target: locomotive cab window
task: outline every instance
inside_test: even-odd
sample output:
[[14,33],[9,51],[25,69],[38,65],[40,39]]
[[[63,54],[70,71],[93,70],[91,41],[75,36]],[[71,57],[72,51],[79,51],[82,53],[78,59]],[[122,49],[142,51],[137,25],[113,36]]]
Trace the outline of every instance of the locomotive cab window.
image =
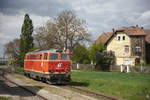
[[47,59],[48,54],[46,52],[44,55],[44,60],[48,60]]
[[50,60],[58,60],[58,54],[50,54]]
[[68,55],[66,54],[61,54],[61,60],[68,60]]
[[41,60],[42,58],[42,54],[41,54],[39,59]]

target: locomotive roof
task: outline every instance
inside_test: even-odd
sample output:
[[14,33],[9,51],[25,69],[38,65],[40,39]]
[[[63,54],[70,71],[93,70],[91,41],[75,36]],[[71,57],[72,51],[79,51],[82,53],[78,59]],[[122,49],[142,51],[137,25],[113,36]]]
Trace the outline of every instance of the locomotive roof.
[[38,49],[36,50],[35,50],[31,52],[26,53],[26,54],[30,54],[41,53],[54,52],[52,53],[61,52],[65,52],[65,51],[57,49],[42,50]]

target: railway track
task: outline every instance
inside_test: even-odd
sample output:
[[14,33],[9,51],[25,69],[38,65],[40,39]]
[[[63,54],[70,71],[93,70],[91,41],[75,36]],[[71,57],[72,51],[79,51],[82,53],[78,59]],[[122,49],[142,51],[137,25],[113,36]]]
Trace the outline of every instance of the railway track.
[[[24,91],[24,93],[25,93],[29,92],[27,93],[31,95],[31,96],[36,96],[35,99],[36,100],[48,100],[48,99],[40,95],[35,93],[24,87],[10,80],[6,77],[5,76],[4,74],[9,73],[7,72],[11,72],[9,70],[5,69],[0,69],[0,77],[1,75],[0,79],[3,80],[3,81],[13,85],[14,86],[18,87],[17,90],[17,92],[19,88],[23,89],[20,91]],[[25,100],[21,97],[20,98],[21,100]],[[19,74],[22,75],[24,74]],[[16,90],[11,90],[14,91]],[[32,97],[32,98],[33,98],[34,97]]]
[[[99,93],[85,89],[82,88],[77,86],[69,85],[60,85],[62,86],[57,85],[61,88],[68,89],[72,90],[72,89],[79,93],[86,94],[84,95],[92,96],[96,98],[102,98],[102,100],[104,99],[105,100],[123,100],[125,99],[121,99],[119,98],[114,96],[108,95],[101,93]],[[24,74],[22,73],[15,72],[15,74],[23,75],[24,77]],[[43,100],[47,100],[47,99],[39,95],[39,97],[43,98]],[[33,92],[31,91],[30,91],[24,88],[26,91]],[[23,88],[22,86],[21,88]]]
[[77,91],[78,92],[85,94],[87,94],[91,96],[93,96],[97,98],[105,98],[105,100],[122,100],[124,99],[117,98],[117,97],[104,94],[95,92],[85,89],[79,87],[73,86],[66,86],[73,89]]

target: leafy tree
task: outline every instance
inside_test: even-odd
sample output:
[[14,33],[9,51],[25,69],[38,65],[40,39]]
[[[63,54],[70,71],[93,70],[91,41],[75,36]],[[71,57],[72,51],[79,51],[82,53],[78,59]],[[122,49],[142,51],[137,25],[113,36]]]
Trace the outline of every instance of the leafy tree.
[[9,57],[8,61],[8,65],[16,65],[17,63],[17,59],[13,57]]
[[22,26],[20,38],[20,56],[21,62],[20,66],[23,66],[24,62],[25,53],[29,52],[33,47],[33,39],[32,35],[33,31],[33,26],[32,21],[27,13],[26,15],[25,13],[24,22]]
[[100,44],[93,44],[90,48],[89,53],[89,57],[91,61],[95,64],[96,62],[95,56],[97,51],[103,52],[102,51],[106,50],[106,48],[102,42],[98,43]]
[[90,63],[90,60],[88,56],[88,51],[85,45],[82,45],[78,44],[73,51],[73,54],[71,58],[73,62],[82,64],[86,64]]
[[102,51],[104,52],[97,51],[95,56],[96,62],[96,68],[98,69],[105,70],[103,71],[109,70],[110,65],[113,65],[115,62],[115,56],[113,52],[111,51]]

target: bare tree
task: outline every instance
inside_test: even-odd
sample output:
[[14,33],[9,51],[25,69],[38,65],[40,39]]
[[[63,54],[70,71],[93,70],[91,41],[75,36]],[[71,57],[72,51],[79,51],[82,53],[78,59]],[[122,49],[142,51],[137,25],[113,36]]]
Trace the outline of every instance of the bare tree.
[[60,38],[61,42],[66,49],[70,49],[71,52],[74,49],[75,45],[80,44],[78,43],[82,42],[86,40],[89,40],[90,34],[89,34],[87,29],[86,28],[86,22],[84,20],[78,19],[76,15],[75,16],[74,12],[70,11],[63,11],[62,13],[58,15],[59,16],[55,19],[57,32],[58,35],[59,33],[58,38]]
[[20,63],[20,51],[19,47],[20,43],[20,39],[13,39],[15,40],[11,41],[8,43],[4,45],[4,55],[7,55],[10,61],[10,58],[15,60],[13,60],[13,64],[15,64],[20,65],[21,61]]
[[13,57],[18,57],[16,56],[20,55],[19,45],[20,41],[20,39],[13,39],[15,40],[11,41],[8,43],[4,45],[4,54],[8,56],[8,57],[12,56]]
[[[44,47],[49,48],[54,47],[63,49],[65,46],[65,49],[69,49],[71,53],[73,51],[74,47],[78,44],[85,42],[89,42],[90,40],[90,33],[89,33],[86,25],[86,21],[78,18],[77,17],[73,11],[64,11],[61,13],[55,18],[51,21],[49,20],[44,27],[41,27],[37,28],[36,33],[35,40],[38,42],[39,46],[46,46]],[[43,43],[45,43],[44,45],[40,45]],[[43,38],[40,38],[41,37]]]
[[[40,27],[36,29],[36,33],[38,33],[34,35],[35,42],[34,40],[35,44],[35,48],[42,49],[47,49],[51,47],[49,47],[49,43],[51,43],[50,41],[48,44],[48,39],[47,38],[48,34],[45,27]],[[50,37],[49,36],[49,38],[50,38]]]

